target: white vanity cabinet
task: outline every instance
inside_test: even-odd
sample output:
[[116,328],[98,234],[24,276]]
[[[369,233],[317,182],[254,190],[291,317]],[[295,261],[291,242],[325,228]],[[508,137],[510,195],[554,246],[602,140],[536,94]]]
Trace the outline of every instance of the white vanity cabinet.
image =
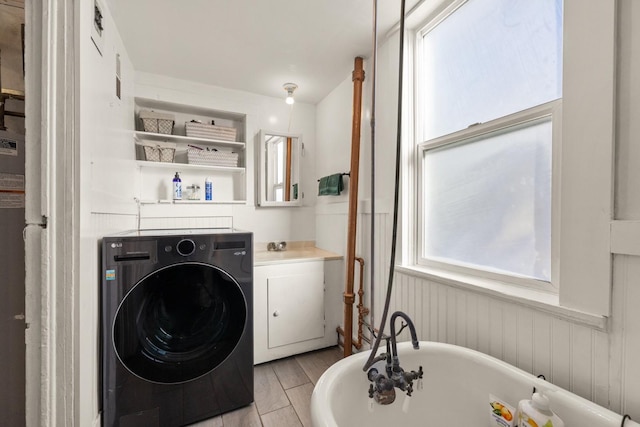
[[256,265],[254,269],[254,363],[259,364],[264,362],[330,346],[337,344],[336,328],[339,320],[335,318],[341,303],[338,283],[335,280],[336,261],[312,260],[305,261],[274,263],[263,265]]

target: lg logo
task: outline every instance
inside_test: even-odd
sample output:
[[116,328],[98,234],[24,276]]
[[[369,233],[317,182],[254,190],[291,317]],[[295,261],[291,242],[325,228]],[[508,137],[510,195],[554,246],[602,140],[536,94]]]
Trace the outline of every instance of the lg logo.
[[111,246],[113,248],[120,248],[122,247],[122,243],[112,243]]

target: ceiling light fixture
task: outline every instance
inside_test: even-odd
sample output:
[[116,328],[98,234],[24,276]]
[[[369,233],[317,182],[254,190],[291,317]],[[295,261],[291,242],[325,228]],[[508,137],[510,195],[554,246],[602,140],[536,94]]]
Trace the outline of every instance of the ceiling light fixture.
[[298,87],[296,84],[292,83],[285,83],[283,86],[284,90],[288,91],[287,92],[286,103],[290,105],[295,103],[295,99],[294,101],[293,93]]

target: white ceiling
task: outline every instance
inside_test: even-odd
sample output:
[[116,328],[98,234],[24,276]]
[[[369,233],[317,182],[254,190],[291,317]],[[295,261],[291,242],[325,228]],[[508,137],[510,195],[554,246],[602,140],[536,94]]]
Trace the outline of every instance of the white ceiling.
[[[281,85],[288,82],[296,83],[299,87],[294,94],[298,101],[316,104],[351,73],[355,56],[369,57],[372,51],[373,29],[373,0],[106,0],[135,69],[213,85],[281,98],[287,95]],[[399,20],[400,0],[379,0],[378,5],[378,41]],[[420,0],[407,0],[407,11]]]

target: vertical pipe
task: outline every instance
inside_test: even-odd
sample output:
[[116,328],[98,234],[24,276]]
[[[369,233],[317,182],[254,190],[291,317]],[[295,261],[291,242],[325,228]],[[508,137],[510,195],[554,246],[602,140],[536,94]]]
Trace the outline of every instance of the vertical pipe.
[[363,299],[364,295],[364,259],[359,257],[354,258],[360,265],[359,275],[358,302],[357,309],[358,307],[358,326],[357,339],[355,344],[354,342],[354,347],[359,350],[362,348],[362,344],[364,337],[363,329],[364,327],[364,317],[369,313],[369,309],[365,307]]
[[372,365],[382,337],[384,333],[384,326],[386,322],[392,291],[395,268],[395,262],[397,239],[398,217],[400,171],[401,165],[401,142],[402,120],[403,85],[405,22],[405,10],[406,0],[401,0],[400,28],[399,35],[398,101],[397,114],[397,128],[395,170],[393,216],[391,247],[391,253],[389,267],[389,274],[384,307],[382,313],[379,330],[368,359],[362,371],[366,372]]
[[[352,346],[359,350],[361,349],[363,340],[367,340],[370,344],[373,341],[364,337],[363,329],[365,324],[364,317],[370,313],[369,309],[364,306],[364,263],[365,263],[364,259],[360,257],[356,257],[355,260],[360,264],[359,277],[359,285],[358,294],[359,298],[358,309],[358,331],[356,340],[351,339]],[[338,343],[340,346],[340,337],[345,335],[343,328],[339,326],[335,329],[338,334]]]
[[358,190],[360,143],[361,121],[362,83],[364,81],[363,58],[355,57],[352,79],[354,83],[353,94],[352,123],[351,158],[349,190],[348,232],[347,239],[346,279],[345,290],[343,295],[345,332],[344,341],[344,357],[352,354],[353,313],[354,295],[354,272],[357,218]]
[[[370,122],[371,132],[371,197],[371,212],[370,235],[370,260],[369,264],[370,272],[370,283],[369,294],[370,300],[369,309],[369,322],[372,331],[375,324],[375,265],[375,221],[376,205],[375,201],[376,187],[375,182],[376,172],[375,163],[376,159],[375,155],[376,143],[376,128],[375,124],[376,116],[376,85],[377,63],[377,21],[377,0],[373,0],[373,45],[371,75],[371,118]],[[372,333],[370,342],[374,342]]]

